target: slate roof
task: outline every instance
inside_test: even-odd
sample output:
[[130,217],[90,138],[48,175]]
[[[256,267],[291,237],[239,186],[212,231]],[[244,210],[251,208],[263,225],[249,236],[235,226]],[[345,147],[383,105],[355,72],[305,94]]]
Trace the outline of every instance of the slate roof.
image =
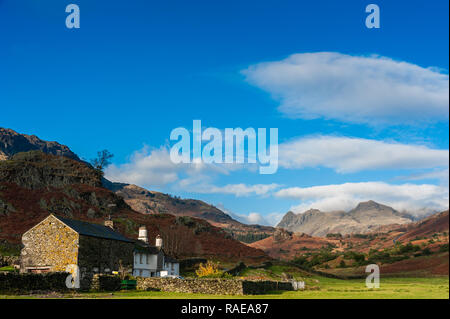
[[[152,254],[158,254],[162,249],[158,247],[154,246],[152,246],[140,240],[135,240],[135,250],[138,251],[147,253]],[[163,252],[164,254],[164,251]]]
[[175,263],[179,263],[179,261],[174,258],[170,257],[172,256],[167,256],[166,254],[165,258],[165,262]]
[[100,238],[133,243],[134,241],[125,237],[119,233],[115,231],[109,227],[103,225],[65,218],[58,216],[53,216],[62,222],[79,234],[82,235]]

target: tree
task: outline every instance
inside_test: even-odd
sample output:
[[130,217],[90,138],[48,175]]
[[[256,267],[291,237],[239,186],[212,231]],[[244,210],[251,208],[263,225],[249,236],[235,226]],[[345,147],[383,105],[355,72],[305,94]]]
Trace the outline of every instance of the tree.
[[109,165],[111,164],[111,159],[115,156],[107,150],[106,149],[101,151],[97,152],[97,158],[91,159],[91,163],[95,169],[101,172]]

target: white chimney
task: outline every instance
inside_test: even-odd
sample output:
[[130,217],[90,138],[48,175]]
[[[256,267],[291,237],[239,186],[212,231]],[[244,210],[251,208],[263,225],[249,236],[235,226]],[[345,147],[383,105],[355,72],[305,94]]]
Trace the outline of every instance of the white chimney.
[[145,226],[141,226],[139,229],[139,235],[138,239],[145,242],[146,243],[148,243],[148,235],[147,230]]
[[163,241],[160,235],[157,235],[155,243],[155,246],[159,248],[162,248],[163,244]]

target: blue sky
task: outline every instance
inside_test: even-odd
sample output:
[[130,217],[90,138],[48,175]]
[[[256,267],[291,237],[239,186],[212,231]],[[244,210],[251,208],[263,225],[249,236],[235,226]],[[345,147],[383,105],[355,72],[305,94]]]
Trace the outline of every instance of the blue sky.
[[[141,185],[151,189],[207,201],[251,221],[273,223],[289,209],[299,212],[311,207],[327,210],[348,209],[358,201],[372,199],[387,203],[398,209],[419,213],[448,207],[448,56],[448,1],[404,1],[134,1],[126,4],[116,1],[0,1],[0,126],[65,144],[82,157],[88,159],[93,158],[98,150],[106,148],[115,154],[114,164],[107,172],[108,177]],[[275,175],[262,175],[247,167],[228,167],[201,165],[170,165],[166,150],[173,144],[169,139],[171,130],[179,126],[191,129],[193,119],[201,119],[204,127],[229,128],[278,127],[280,148],[280,168]],[[381,29],[365,28],[365,6],[375,2],[381,10]],[[81,13],[81,29],[67,29],[65,7],[70,3],[78,3]]]

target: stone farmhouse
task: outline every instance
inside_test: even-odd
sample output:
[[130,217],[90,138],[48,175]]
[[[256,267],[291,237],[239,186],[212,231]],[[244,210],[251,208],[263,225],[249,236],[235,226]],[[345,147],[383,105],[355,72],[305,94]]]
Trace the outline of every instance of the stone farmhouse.
[[137,276],[150,277],[179,274],[179,262],[164,254],[162,240],[158,235],[156,239],[156,246],[148,245],[147,232],[144,226],[139,229],[139,240],[128,239],[114,230],[113,220],[106,220],[104,225],[69,219],[53,215],[49,216],[23,234],[22,241],[24,247],[21,252],[20,263],[20,269],[21,273],[32,272],[36,273],[66,271],[68,265],[78,265],[82,276],[87,273],[101,273],[108,274],[119,270],[121,266],[128,270],[132,270],[133,275]]
[[[134,242],[115,231],[111,227],[50,215],[22,235],[22,242],[24,246],[21,252],[21,272],[52,272],[65,271],[67,266],[71,264],[78,265],[81,272],[106,273],[118,270],[120,261],[126,268],[132,268],[133,261]],[[104,223],[112,227],[112,221],[108,220]]]

